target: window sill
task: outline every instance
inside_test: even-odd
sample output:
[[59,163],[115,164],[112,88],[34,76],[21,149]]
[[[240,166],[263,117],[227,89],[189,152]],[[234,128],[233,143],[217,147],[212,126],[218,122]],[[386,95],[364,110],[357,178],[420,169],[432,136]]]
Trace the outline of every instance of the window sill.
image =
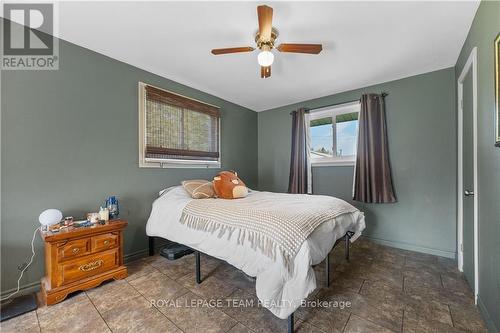
[[314,159],[311,163],[311,166],[314,167],[318,167],[337,166],[354,166],[355,164],[355,160],[334,160],[318,161],[314,161]]
[[196,168],[200,169],[211,168],[221,168],[221,161],[197,161],[175,160],[153,160],[147,159],[140,161],[139,166],[141,168]]

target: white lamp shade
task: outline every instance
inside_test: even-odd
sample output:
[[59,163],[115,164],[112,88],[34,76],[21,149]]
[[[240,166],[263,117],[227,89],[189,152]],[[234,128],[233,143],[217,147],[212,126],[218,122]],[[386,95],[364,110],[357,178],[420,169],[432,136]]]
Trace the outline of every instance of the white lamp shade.
[[268,51],[263,51],[258,54],[258,64],[264,67],[270,66],[273,62],[274,60],[274,56],[272,52]]
[[41,213],[39,217],[39,221],[42,225],[46,226],[51,225],[58,223],[62,220],[63,217],[62,212],[56,209],[47,209]]

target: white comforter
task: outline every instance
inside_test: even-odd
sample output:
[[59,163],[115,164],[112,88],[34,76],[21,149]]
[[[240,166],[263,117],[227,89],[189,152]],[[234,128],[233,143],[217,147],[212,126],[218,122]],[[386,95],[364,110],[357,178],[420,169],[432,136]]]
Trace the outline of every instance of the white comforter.
[[[282,319],[287,318],[316,287],[316,281],[314,272],[311,266],[320,263],[331,250],[336,240],[340,238],[348,231],[354,232],[351,242],[355,241],[365,227],[364,216],[362,212],[346,213],[320,225],[302,245],[294,260],[294,270],[290,276],[280,256],[274,261],[247,245],[238,245],[235,232],[228,241],[226,237],[220,238],[215,234],[190,229],[179,222],[184,206],[192,199],[180,185],[166,190],[153,204],[152,211],[146,227],[147,236],[157,236],[186,245],[209,255],[225,261],[251,276],[256,277],[256,293],[263,306],[267,307],[273,314]],[[251,191],[248,195],[254,195],[256,191]]]

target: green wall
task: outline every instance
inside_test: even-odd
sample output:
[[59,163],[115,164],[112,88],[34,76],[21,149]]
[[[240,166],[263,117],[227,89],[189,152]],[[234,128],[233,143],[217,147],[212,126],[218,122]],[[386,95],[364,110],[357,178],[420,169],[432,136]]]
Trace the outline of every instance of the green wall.
[[[138,82],[143,81],[220,107],[222,132],[222,168],[237,170],[241,178],[251,187],[257,186],[257,114],[250,110],[155,75],[64,41],[60,41],[60,69],[56,71],[2,71],[1,76],[1,242],[1,292],[14,288],[19,273],[17,266],[25,262],[31,253],[29,245],[34,228],[38,225],[38,216],[45,208],[58,208],[66,215],[78,217],[89,211],[96,211],[106,196],[113,194],[119,197],[122,217],[130,222],[125,234],[125,255],[142,254],[147,247],[145,227],[152,203],[158,191],[166,187],[179,184],[181,180],[193,178],[210,179],[218,169],[147,169],[138,167]],[[38,237],[36,244],[37,257],[21,282],[23,286],[37,283],[43,274],[43,247]],[[164,66],[177,66],[166,62]]]
[[473,48],[477,46],[478,60],[478,173],[479,188],[475,190],[478,194],[479,211],[479,306],[491,331],[497,333],[500,329],[500,182],[500,148],[494,146],[494,114],[495,110],[494,83],[494,54],[493,41],[500,32],[500,2],[483,1],[479,7],[455,68],[456,76],[459,76]]
[[[259,113],[258,121],[259,163],[259,189],[283,192],[287,190],[290,151],[291,119],[289,112],[300,107],[316,108],[327,105],[358,99],[363,92],[388,92],[386,103],[389,146],[394,182],[398,203],[392,204],[369,204],[353,203],[366,213],[366,235],[388,245],[450,257],[454,257],[456,252],[456,122],[454,82],[456,77],[453,68],[446,69],[320,98]],[[337,196],[351,202],[353,166],[330,166],[328,167],[313,167],[313,193]]]
[[[290,147],[291,118],[289,112],[300,107],[314,108],[356,99],[364,92],[387,92],[387,117],[390,151],[395,187],[399,202],[395,204],[381,205],[353,203],[366,213],[367,228],[366,235],[388,245],[451,257],[456,254],[456,78],[473,47],[478,46],[479,94],[478,136],[479,140],[480,295],[479,305],[492,332],[500,328],[500,252],[497,245],[500,232],[500,167],[500,148],[493,148],[493,39],[500,30],[500,2],[483,2],[479,8],[465,44],[455,67],[303,102],[258,113],[69,43],[60,40],[60,69],[56,71],[1,71],[1,286],[2,294],[14,287],[19,273],[16,267],[26,261],[30,254],[29,243],[40,212],[49,207],[59,208],[67,215],[79,216],[97,209],[105,196],[113,194],[120,198],[122,216],[131,222],[125,233],[125,251],[128,256],[143,255],[147,245],[144,229],[151,205],[159,190],[188,178],[209,178],[218,170],[194,169],[142,169],[138,168],[137,83],[142,81],[220,106],[222,114],[222,169],[236,169],[250,187],[282,192],[287,190]],[[351,201],[353,167],[314,167],[314,193],[332,195]],[[36,243],[37,257],[23,279],[22,286],[36,285],[43,274],[43,259],[42,244],[38,237]]]

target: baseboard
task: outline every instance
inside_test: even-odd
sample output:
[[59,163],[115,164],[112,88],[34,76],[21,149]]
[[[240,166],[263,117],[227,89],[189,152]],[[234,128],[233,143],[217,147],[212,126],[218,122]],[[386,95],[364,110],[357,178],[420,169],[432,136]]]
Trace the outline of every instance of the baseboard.
[[[436,255],[449,258],[455,259],[455,252],[451,252],[423,247],[411,244],[400,242],[390,241],[368,236],[362,236],[364,237],[373,241],[373,242],[392,247],[413,251]],[[124,260],[125,264],[129,263],[135,260],[148,256],[148,248],[124,255]],[[40,283],[41,282],[37,281],[21,286],[19,294],[25,294],[33,292],[38,292],[40,289]],[[2,292],[1,295],[2,298],[9,294],[13,292],[17,288],[12,288],[12,289]],[[166,244],[163,243],[156,246],[157,249]],[[494,331],[492,332],[499,333],[498,331]]]
[[[19,293],[13,296],[14,297],[31,293],[37,293],[40,289],[40,281],[36,281],[20,286],[20,288]],[[2,292],[0,297],[2,298],[2,299],[15,291],[16,291],[17,287],[7,290]]]
[[477,305],[482,316],[484,321],[485,321],[488,331],[492,333],[498,333],[500,332],[498,328],[495,325],[486,307],[482,301],[480,295],[478,295],[477,300]]
[[148,256],[149,251],[148,249],[145,249],[138,251],[124,255],[124,263],[127,264],[131,262],[142,258]]
[[401,249],[430,254],[448,258],[456,259],[456,252],[447,251],[436,249],[429,248],[407,243],[387,240],[382,239],[374,237],[362,235],[366,238],[376,243],[387,246]]
[[[131,253],[124,255],[124,263],[126,264],[131,262],[148,256],[149,252],[148,248],[141,250]],[[21,286],[19,292],[16,296],[40,291],[40,281],[36,281]],[[17,287],[1,292],[0,297],[1,299],[8,295],[15,291]],[[162,241],[158,246],[154,247],[157,249],[165,245]]]

